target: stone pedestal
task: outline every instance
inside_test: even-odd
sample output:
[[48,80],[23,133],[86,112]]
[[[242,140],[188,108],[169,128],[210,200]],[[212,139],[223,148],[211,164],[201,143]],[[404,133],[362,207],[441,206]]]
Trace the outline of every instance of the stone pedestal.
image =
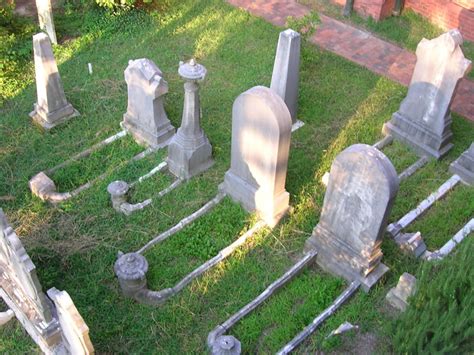
[[37,123],[46,129],[50,129],[63,122],[71,118],[80,115],[71,104],[67,102],[61,80],[51,46],[51,41],[45,33],[40,33],[33,36],[33,41],[35,72],[37,95],[37,103],[34,104],[34,110],[30,113],[30,117]]
[[223,335],[218,337],[213,346],[211,350],[211,355],[241,355],[241,344],[239,340],[232,336]]
[[232,116],[232,133],[231,166],[225,175],[224,181],[219,188],[236,201],[242,204],[247,211],[256,211],[263,220],[270,226],[274,226],[287,211],[289,207],[289,194],[285,189],[291,133],[291,116],[283,100],[272,90],[258,85],[241,94],[234,102]]
[[168,91],[168,84],[163,78],[161,70],[156,66],[154,62],[148,59],[143,58],[129,61],[129,64],[124,73],[128,91],[128,102],[127,111],[124,115],[122,125],[134,138],[138,143],[146,146],[158,148],[167,145],[174,134],[175,130],[171,124],[166,114],[164,107],[164,96]]
[[208,169],[214,162],[212,158],[212,147],[208,139],[200,126],[200,113],[199,86],[198,82],[204,79],[206,74],[206,68],[192,60],[187,63],[181,63],[178,71],[181,77],[186,81],[184,85],[185,93],[185,99],[181,126],[171,141],[168,148],[168,165],[170,172],[180,179],[188,179]]
[[416,291],[416,278],[412,275],[408,273],[404,273],[400,278],[398,283],[396,287],[391,289],[388,293],[386,297],[387,302],[394,307],[403,312],[409,305],[407,301],[409,297],[413,295]]
[[36,0],[36,5],[38,14],[39,26],[41,29],[47,33],[52,43],[57,44],[57,40],[54,23],[53,16],[53,11],[52,7],[51,0]]
[[471,62],[465,58],[460,47],[463,41],[460,32],[456,30],[452,30],[432,40],[423,39],[419,44],[416,51],[417,61],[406,98],[402,102],[398,111],[394,113],[391,120],[384,125],[383,132],[388,134],[412,147],[420,155],[424,155],[437,159],[443,157],[452,147],[451,138],[452,140],[450,107],[458,82],[470,70]]
[[320,219],[311,236],[306,243],[306,251],[315,248],[318,252],[317,263],[327,271],[343,277],[349,281],[359,281],[366,292],[370,289],[388,269],[381,261],[383,255],[380,247],[393,202],[398,191],[399,183],[397,173],[388,158],[374,147],[363,144],[356,144],[346,149],[337,156],[331,167],[330,176]]
[[297,120],[297,107],[299,80],[300,48],[301,42],[301,38],[299,33],[290,29],[288,29],[280,33],[277,50],[276,52],[271,83],[270,88],[276,92],[284,101],[287,106],[290,113],[293,125]]
[[462,153],[460,157],[451,164],[449,170],[454,174],[460,176],[463,182],[469,185],[474,185],[474,143],[472,143],[469,149]]

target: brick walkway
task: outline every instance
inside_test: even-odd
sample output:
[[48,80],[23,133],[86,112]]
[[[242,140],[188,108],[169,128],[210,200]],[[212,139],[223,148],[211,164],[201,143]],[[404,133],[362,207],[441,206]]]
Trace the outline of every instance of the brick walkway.
[[[311,41],[321,47],[344,57],[369,69],[374,72],[387,77],[405,86],[409,84],[416,61],[416,57],[414,53],[403,49],[393,44],[380,39],[370,33],[351,26],[326,16],[320,15],[321,23]],[[285,26],[286,18],[290,16],[297,18],[303,17],[311,11],[294,0],[227,0],[230,4],[247,10],[254,15],[261,17],[277,26]],[[451,109],[455,112],[474,122],[474,82],[464,78],[458,87]]]

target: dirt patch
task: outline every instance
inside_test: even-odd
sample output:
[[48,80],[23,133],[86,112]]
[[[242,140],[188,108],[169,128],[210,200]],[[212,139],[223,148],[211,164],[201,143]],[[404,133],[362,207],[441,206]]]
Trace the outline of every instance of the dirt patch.
[[343,336],[343,342],[341,346],[335,351],[328,354],[334,355],[345,354],[368,355],[377,353],[378,340],[375,334],[369,332],[367,333],[356,333],[355,337]]

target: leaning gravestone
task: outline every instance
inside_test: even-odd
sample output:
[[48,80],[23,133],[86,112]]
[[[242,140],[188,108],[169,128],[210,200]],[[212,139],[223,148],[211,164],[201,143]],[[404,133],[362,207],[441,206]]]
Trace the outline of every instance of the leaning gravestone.
[[40,33],[33,36],[34,59],[37,96],[37,101],[34,105],[34,110],[30,114],[33,120],[42,126],[46,129],[50,129],[63,122],[71,118],[80,115],[66,99],[60,76],[53,53],[50,38],[44,33]]
[[297,119],[297,103],[298,97],[299,75],[300,53],[301,38],[299,33],[291,29],[288,29],[280,33],[273,70],[271,84],[270,88],[276,92],[285,102],[289,110],[293,123],[296,123]]
[[474,185],[474,143],[472,143],[469,149],[462,153],[462,155],[450,165],[450,171],[454,174],[456,174],[461,177],[462,181],[469,185]]
[[465,58],[460,47],[463,41],[461,34],[458,30],[452,30],[432,40],[423,39],[418,45],[416,51],[417,61],[406,98],[402,102],[398,111],[394,113],[391,120],[384,125],[384,133],[391,135],[411,146],[421,155],[426,155],[433,158],[438,159],[445,155],[452,147],[452,140],[450,106],[459,80],[469,71],[471,62]]
[[170,172],[179,178],[184,179],[188,179],[208,169],[214,162],[212,158],[212,147],[208,139],[200,125],[200,118],[201,114],[199,92],[199,82],[204,80],[207,72],[204,66],[192,59],[186,63],[181,62],[178,71],[179,75],[185,80],[184,88],[185,92],[184,105],[181,125],[176,134],[172,139],[168,148],[168,164]]
[[36,0],[36,5],[38,14],[39,24],[40,28],[47,33],[52,43],[57,44],[57,39],[55,30],[51,0]]
[[271,89],[261,86],[256,86],[241,94],[233,103],[232,123],[231,167],[226,173],[220,189],[240,203],[249,211],[257,211],[261,218],[270,226],[276,225],[281,217],[286,213],[289,207],[289,194],[285,189],[291,133],[291,117],[287,107],[282,99]]
[[163,78],[161,70],[156,66],[154,62],[143,57],[142,59],[130,60],[129,64],[124,73],[128,89],[128,104],[127,111],[124,115],[122,125],[134,138],[139,143],[153,147],[162,147],[166,145],[175,133],[175,129],[171,124],[166,114],[163,102],[164,96],[168,91],[168,84]]
[[346,149],[337,156],[331,167],[330,176],[320,219],[311,236],[306,243],[306,249],[315,248],[318,252],[317,262],[323,269],[342,277],[349,281],[359,281],[366,292],[369,290],[388,269],[381,261],[383,255],[380,247],[392,205],[399,187],[399,181],[396,171],[387,157],[374,147],[363,144],[356,144]]
[[0,208],[0,295],[31,337],[45,354],[91,354],[94,350],[89,338],[87,326],[78,312],[69,296],[65,291],[61,292],[53,288],[47,291],[53,302],[45,296],[36,274],[36,269],[20,240],[8,223],[2,210]]

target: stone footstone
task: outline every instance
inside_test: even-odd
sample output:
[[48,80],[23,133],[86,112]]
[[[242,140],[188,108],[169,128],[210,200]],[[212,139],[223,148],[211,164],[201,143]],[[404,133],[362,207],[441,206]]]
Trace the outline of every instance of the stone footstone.
[[79,112],[67,101],[65,95],[61,80],[53,53],[50,38],[44,33],[40,33],[33,36],[33,43],[37,97],[37,101],[34,105],[34,109],[29,115],[33,120],[44,128],[48,130],[74,117],[79,116]]
[[234,200],[242,204],[245,209],[250,212],[256,211],[263,220],[270,226],[274,226],[289,209],[289,194],[285,189],[291,134],[291,117],[287,107],[281,97],[272,90],[262,86],[257,86],[241,94],[234,102],[232,114],[232,133],[231,166],[225,175],[224,181],[220,186],[220,190],[226,193]]
[[128,92],[128,101],[127,112],[123,115],[122,127],[127,130],[139,144],[149,147],[159,148],[167,145],[175,133],[175,129],[171,124],[166,114],[164,107],[164,96],[168,91],[168,83],[163,79],[163,75],[161,71],[154,62],[143,57],[142,59],[130,60],[124,74]]
[[129,186],[127,182],[120,180],[116,180],[118,181],[114,181],[108,185],[107,190],[111,197],[112,205],[115,210],[119,212],[122,212],[121,208],[122,204],[127,203],[127,194],[129,190]]
[[320,220],[305,246],[306,250],[316,249],[318,253],[317,262],[321,267],[329,272],[343,277],[350,282],[359,281],[366,292],[377,282],[388,269],[381,261],[383,255],[380,247],[391,209],[399,187],[399,181],[396,171],[388,158],[376,148],[363,144],[356,144],[346,149],[337,156],[332,165]]
[[56,192],[56,187],[54,181],[47,176],[44,172],[40,172],[29,180],[29,185],[30,189],[34,195],[38,196],[42,201],[48,200],[48,196],[52,193]]
[[400,311],[404,312],[409,305],[407,301],[409,297],[413,295],[416,291],[416,278],[412,275],[408,273],[403,273],[396,287],[391,289],[386,296],[386,299],[389,304]]
[[460,157],[451,164],[449,170],[454,174],[460,176],[463,182],[469,185],[474,185],[474,143],[472,143],[469,149],[462,153]]
[[241,355],[241,343],[235,337],[223,335],[218,337],[214,343],[210,353],[213,355]]
[[450,106],[460,79],[467,74],[471,66],[471,61],[465,58],[460,46],[463,42],[462,36],[458,30],[452,30],[432,40],[423,39],[418,45],[416,52],[417,60],[406,98],[402,102],[398,111],[394,113],[391,120],[384,125],[383,132],[390,135],[410,146],[421,156],[426,155],[432,158],[439,159],[448,153],[452,146],[452,141]]
[[399,233],[395,236],[394,241],[398,244],[402,251],[413,255],[417,258],[421,256],[428,249],[422,237],[420,232],[416,233]]
[[212,147],[207,137],[200,126],[200,118],[201,112],[199,94],[199,86],[198,82],[204,80],[206,73],[206,68],[196,62],[193,58],[189,63],[181,63],[178,71],[180,75],[185,81],[185,99],[181,126],[171,141],[168,147],[168,163],[169,171],[179,178],[184,179],[189,179],[194,176],[203,172],[212,166],[214,162],[212,158]]
[[114,266],[114,270],[117,277],[118,277],[121,289],[125,296],[133,298],[139,291],[146,289],[147,283],[146,274],[148,270],[148,263],[145,257],[140,254],[132,252],[133,253],[120,254]]
[[284,101],[287,106],[290,113],[293,125],[297,122],[297,104],[298,98],[299,76],[300,55],[301,37],[299,33],[291,29],[288,29],[280,33],[278,42],[270,88],[276,92]]

